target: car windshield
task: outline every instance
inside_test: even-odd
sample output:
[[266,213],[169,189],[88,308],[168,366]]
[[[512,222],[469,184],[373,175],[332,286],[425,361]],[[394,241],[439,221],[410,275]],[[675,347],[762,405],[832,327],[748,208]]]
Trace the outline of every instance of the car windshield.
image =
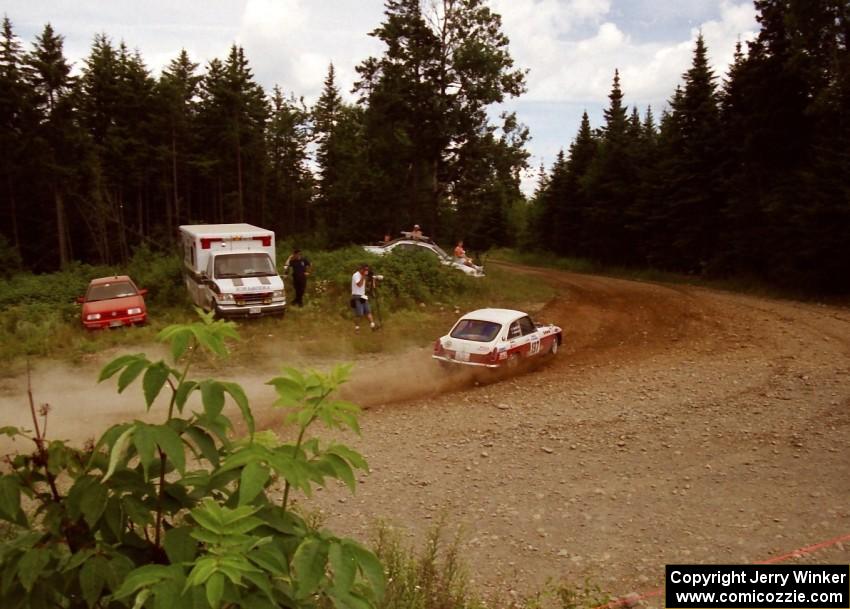
[[87,302],[106,300],[137,295],[137,290],[130,282],[112,282],[100,284],[90,286],[87,293],[86,300]]
[[439,256],[445,259],[446,259],[450,258],[448,254],[438,246],[436,245],[432,245],[433,248]]
[[462,319],[456,325],[451,332],[450,337],[454,338],[479,342],[491,342],[498,334],[501,329],[501,324],[489,321],[470,319]]
[[268,254],[262,253],[240,253],[232,254],[220,255],[216,257],[214,270],[215,278],[230,278],[260,276],[272,276],[277,274],[273,264]]

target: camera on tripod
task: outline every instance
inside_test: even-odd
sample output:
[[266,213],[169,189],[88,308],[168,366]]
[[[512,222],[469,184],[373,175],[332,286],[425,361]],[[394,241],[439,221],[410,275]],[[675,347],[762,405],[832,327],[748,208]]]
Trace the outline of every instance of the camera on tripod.
[[378,281],[382,281],[384,279],[384,275],[379,274],[375,274],[371,268],[372,267],[367,267],[366,272],[367,277],[374,283]]

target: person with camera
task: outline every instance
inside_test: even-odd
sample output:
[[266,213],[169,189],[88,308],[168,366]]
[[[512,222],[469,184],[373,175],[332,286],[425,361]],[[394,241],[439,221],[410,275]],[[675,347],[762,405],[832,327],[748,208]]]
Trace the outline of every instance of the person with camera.
[[369,321],[371,329],[377,329],[373,319],[366,291],[373,279],[368,265],[362,264],[352,276],[351,285],[351,306],[354,310],[355,316],[355,331],[359,331],[361,318],[366,317]]

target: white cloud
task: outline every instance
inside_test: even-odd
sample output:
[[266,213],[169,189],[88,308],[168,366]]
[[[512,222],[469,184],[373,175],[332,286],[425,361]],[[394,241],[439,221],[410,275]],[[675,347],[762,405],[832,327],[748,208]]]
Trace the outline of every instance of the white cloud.
[[[690,65],[694,42],[699,31],[703,31],[716,74],[722,76],[731,60],[736,40],[751,38],[757,27],[752,4],[747,0],[721,0],[716,5],[717,19],[691,25],[685,29],[686,37],[666,42],[638,39],[629,34],[629,23],[617,21],[608,0],[574,0],[570,2],[499,0],[493,3],[497,11],[503,11],[504,27],[511,40],[511,51],[519,66],[530,67],[528,93],[524,99],[533,101],[604,102],[610,90],[614,69],[619,69],[627,103],[658,104],[669,97]],[[705,1],[699,10],[707,10]]]

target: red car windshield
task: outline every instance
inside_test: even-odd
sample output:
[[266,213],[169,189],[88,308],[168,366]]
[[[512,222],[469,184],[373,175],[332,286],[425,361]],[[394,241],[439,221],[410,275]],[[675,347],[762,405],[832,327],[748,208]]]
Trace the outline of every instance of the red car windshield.
[[108,283],[93,285],[89,287],[86,298],[87,302],[106,300],[137,295],[136,287],[127,282],[115,282],[113,283]]
[[501,324],[488,321],[469,319],[463,319],[457,323],[450,335],[453,338],[481,342],[491,342],[498,334],[501,329]]

